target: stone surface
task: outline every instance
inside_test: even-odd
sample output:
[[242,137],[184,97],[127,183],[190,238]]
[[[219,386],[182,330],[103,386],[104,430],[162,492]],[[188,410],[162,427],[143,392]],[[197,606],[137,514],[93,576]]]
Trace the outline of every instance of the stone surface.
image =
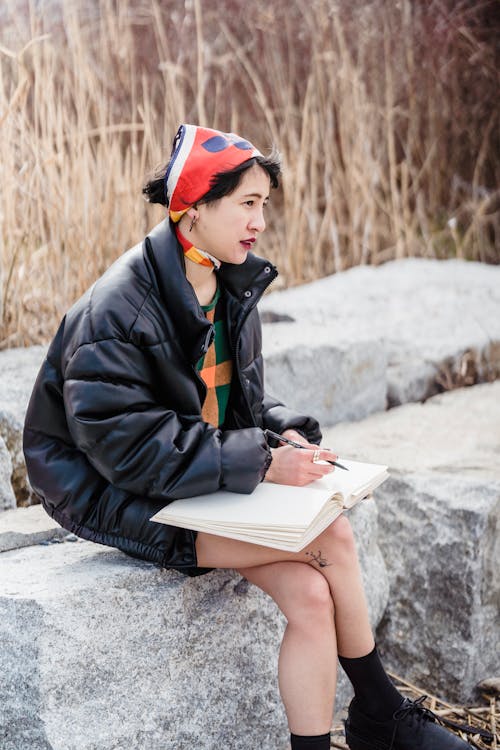
[[443,261],[420,259],[407,259],[376,266],[357,267],[306,285],[267,294],[260,304],[264,320],[281,320],[292,317],[295,322],[268,322],[262,327],[268,391],[296,408],[310,397],[317,417],[324,424],[362,418],[391,405],[426,399],[441,390],[441,385],[491,380],[500,377],[500,267],[457,260]]
[[[11,484],[12,464],[9,452],[2,437],[0,435],[0,514],[4,511],[15,507],[16,503],[16,499]],[[0,515],[0,524],[1,522],[2,515]]]
[[424,403],[407,404],[383,413],[372,415],[361,423],[341,424],[326,429],[322,442],[341,454],[355,458],[387,464],[400,474],[453,472],[461,477],[477,478],[486,481],[500,480],[500,381],[454,390],[433,397]]
[[41,505],[34,505],[26,508],[15,508],[0,515],[0,553],[58,539],[64,539],[69,533],[60,527],[45,511]]
[[466,703],[474,700],[476,683],[500,669],[500,490],[500,482],[486,482],[444,474],[421,477],[415,475],[394,481],[380,494],[381,522],[380,541],[390,572],[392,597],[379,632],[379,641],[394,671],[406,674],[409,679],[453,700]]
[[387,395],[387,359],[383,344],[373,340],[358,340],[351,341],[334,338],[329,327],[321,328],[303,321],[299,323],[280,323],[266,326],[264,344],[266,390],[301,413],[314,415],[323,424],[333,424],[339,421],[355,420],[373,412],[385,410]]
[[[214,571],[195,580],[128,557],[115,550],[79,540],[30,546],[0,554],[0,706],[0,746],[5,750],[115,750],[127,747],[133,750],[177,750],[190,747],[207,750],[217,747],[260,747],[264,750],[286,750],[288,733],[277,685],[277,656],[285,622],[273,601],[233,571]],[[368,587],[370,616],[375,627],[387,605],[388,583],[384,562],[376,543],[377,510],[373,501],[365,501],[350,513],[362,553],[361,562]],[[337,695],[338,708],[345,706],[352,693],[345,677],[341,673]],[[5,514],[13,519],[42,509],[29,508]]]
[[473,699],[476,683],[500,672],[500,381],[449,392],[432,398],[426,404],[409,404],[354,424],[341,424],[327,430],[324,441],[341,455],[388,464],[392,477],[376,491],[376,503],[379,509],[379,542],[389,572],[390,586],[389,604],[378,632],[378,642],[394,672],[449,699],[466,702]]
[[385,562],[379,545],[378,532],[378,508],[376,502],[371,498],[363,501],[346,513],[353,527],[357,545],[363,579],[367,595],[368,605],[371,624],[375,628],[381,620],[388,604],[389,594],[389,581]]
[[232,571],[215,572],[194,580],[86,542],[34,547],[1,554],[3,592],[0,600],[2,721],[0,743],[3,750],[102,750],[118,748],[165,750],[193,747],[207,749],[242,746],[248,736],[251,746],[284,748],[286,744],[286,720],[278,699],[276,672],[277,654],[283,623],[272,602],[257,589],[241,583],[241,578]]
[[0,435],[4,440],[10,453],[13,467],[11,480],[13,489],[19,503],[28,504],[32,501],[32,492],[27,481],[25,464],[22,449],[22,435],[25,413],[36,377],[46,352],[46,348],[41,346],[35,346],[27,348],[12,349],[0,352]]

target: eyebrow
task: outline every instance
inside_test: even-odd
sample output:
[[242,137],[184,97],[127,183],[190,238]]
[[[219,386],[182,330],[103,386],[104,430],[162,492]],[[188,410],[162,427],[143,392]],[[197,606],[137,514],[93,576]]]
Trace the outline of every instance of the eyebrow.
[[270,195],[265,196],[259,193],[252,193],[248,194],[245,194],[241,197],[248,198],[252,197],[256,198],[260,198],[269,199],[270,197]]

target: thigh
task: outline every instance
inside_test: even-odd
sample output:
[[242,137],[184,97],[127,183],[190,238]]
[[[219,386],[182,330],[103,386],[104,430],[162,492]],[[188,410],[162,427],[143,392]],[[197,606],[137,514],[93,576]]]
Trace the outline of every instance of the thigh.
[[292,553],[210,534],[203,532],[198,532],[196,540],[197,565],[201,567],[220,568],[231,568],[250,567],[288,560],[298,560],[299,553]]
[[232,568],[249,567],[284,561],[293,561],[305,563],[318,562],[319,567],[324,567],[322,559],[325,555],[330,562],[339,556],[343,557],[346,550],[350,556],[355,553],[355,549],[351,526],[346,516],[342,514],[323,532],[300,552],[288,552],[267,547],[209,534],[202,532],[198,533],[196,541],[197,565],[201,567],[222,568]]

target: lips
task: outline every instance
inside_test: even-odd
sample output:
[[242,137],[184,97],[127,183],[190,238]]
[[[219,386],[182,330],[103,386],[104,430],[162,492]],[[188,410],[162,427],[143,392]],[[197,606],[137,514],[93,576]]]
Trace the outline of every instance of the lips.
[[240,241],[240,243],[247,251],[251,250],[254,242],[255,242],[255,238],[250,238]]

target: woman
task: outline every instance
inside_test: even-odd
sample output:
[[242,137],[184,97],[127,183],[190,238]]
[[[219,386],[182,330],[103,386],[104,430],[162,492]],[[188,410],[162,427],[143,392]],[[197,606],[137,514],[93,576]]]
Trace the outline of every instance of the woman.
[[[31,483],[50,515],[70,532],[195,576],[213,568],[233,568],[273,597],[288,621],[279,656],[279,683],[290,726],[292,750],[328,748],[336,679],[337,655],[356,691],[345,727],[351,750],[457,749],[469,746],[436,724],[426,710],[404,698],[391,683],[380,662],[371,632],[352,531],[343,515],[301,553],[291,553],[153,523],[148,519],[169,500],[219,489],[250,493],[261,480],[301,486],[333,470],[331,465],[317,464],[320,430],[314,418],[293,413],[263,391],[260,327],[256,304],[277,273],[272,265],[250,253],[264,229],[270,187],[278,186],[279,164],[275,157],[265,158],[251,143],[237,136],[190,125],[180,126],[168,166],[143,188],[148,199],[169,206],[169,216],[142,243],[123,255],[69,311],[56,334],[35,385],[26,420],[25,451]],[[311,447],[311,452],[284,445],[269,447],[264,434],[265,427]],[[335,461],[335,454],[324,448],[318,456]]]

